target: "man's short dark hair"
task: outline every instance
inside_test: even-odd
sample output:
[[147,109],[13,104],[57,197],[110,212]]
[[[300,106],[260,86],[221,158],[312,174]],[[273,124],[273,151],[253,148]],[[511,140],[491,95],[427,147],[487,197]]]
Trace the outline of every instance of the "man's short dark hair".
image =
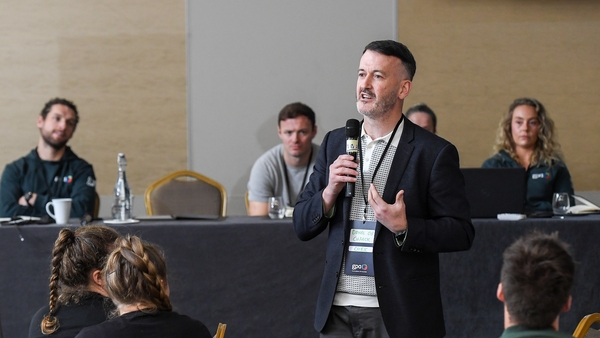
[[47,116],[53,105],[58,104],[64,105],[70,108],[75,113],[76,119],[76,125],[79,121],[79,117],[77,108],[73,102],[63,98],[59,98],[57,97],[45,103],[45,105],[40,114],[43,118],[45,120]]
[[279,114],[278,119],[278,126],[282,120],[286,120],[292,118],[296,118],[300,116],[306,116],[311,122],[313,128],[316,123],[314,111],[308,106],[300,102],[296,102],[287,105],[283,107]]
[[414,76],[416,72],[416,62],[412,54],[408,48],[403,44],[399,42],[391,40],[383,40],[379,41],[374,41],[368,44],[363,51],[363,55],[367,50],[370,50],[384,55],[396,57],[400,59],[404,67],[408,74],[410,80],[412,81]]
[[420,112],[427,114],[432,120],[433,125],[434,129],[435,130],[437,126],[437,119],[435,114],[433,110],[425,104],[423,103],[418,103],[410,107],[406,112],[406,117],[409,118],[412,114]]
[[570,298],[574,277],[574,262],[567,244],[559,240],[557,233],[545,234],[536,231],[519,239],[506,249],[503,255],[503,264],[501,272],[501,283],[507,309],[512,321],[529,329],[544,329],[550,327]]

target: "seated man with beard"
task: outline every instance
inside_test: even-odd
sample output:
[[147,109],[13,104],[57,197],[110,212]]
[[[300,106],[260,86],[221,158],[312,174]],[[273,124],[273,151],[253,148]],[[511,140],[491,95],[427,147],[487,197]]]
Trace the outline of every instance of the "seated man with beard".
[[46,103],[37,120],[37,126],[40,131],[38,146],[27,155],[7,165],[3,172],[0,184],[0,217],[12,217],[18,215],[42,217],[46,215],[46,204],[54,198],[72,198],[71,218],[79,218],[87,214],[92,214],[95,206],[95,192],[96,180],[92,166],[84,160],[80,158],[66,145],[73,135],[79,119],[77,108],[72,102],[65,99],[55,98]]

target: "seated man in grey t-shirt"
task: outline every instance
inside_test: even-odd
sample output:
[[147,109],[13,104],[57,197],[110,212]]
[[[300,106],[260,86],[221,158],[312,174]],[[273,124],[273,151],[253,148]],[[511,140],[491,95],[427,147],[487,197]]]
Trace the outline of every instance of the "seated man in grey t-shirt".
[[266,216],[268,211],[268,198],[274,196],[281,196],[287,206],[291,207],[295,205],[298,196],[307,183],[317,157],[319,146],[311,142],[317,132],[317,127],[315,123],[315,115],[312,109],[304,104],[297,102],[286,105],[280,112],[278,119],[278,134],[282,142],[269,150],[256,160],[251,171],[248,186],[248,216]]

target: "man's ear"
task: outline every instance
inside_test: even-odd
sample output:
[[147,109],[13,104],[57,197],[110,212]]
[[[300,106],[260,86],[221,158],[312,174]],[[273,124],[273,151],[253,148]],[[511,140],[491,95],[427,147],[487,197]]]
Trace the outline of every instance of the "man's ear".
[[502,283],[499,283],[498,285],[497,292],[496,296],[498,297],[496,298],[502,302],[505,302],[505,299],[502,286]]
[[561,310],[561,312],[566,312],[570,310],[572,303],[572,296],[569,296],[569,297],[566,303]]
[[40,128],[43,126],[44,118],[42,115],[39,115],[37,121],[37,127]]
[[402,80],[400,86],[398,93],[398,98],[402,100],[404,100],[408,95],[412,87],[412,82],[409,80]]

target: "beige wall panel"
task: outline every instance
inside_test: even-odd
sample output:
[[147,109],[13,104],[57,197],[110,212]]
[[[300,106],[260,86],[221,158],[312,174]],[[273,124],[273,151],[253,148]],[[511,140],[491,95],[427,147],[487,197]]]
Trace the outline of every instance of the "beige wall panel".
[[[82,113],[81,129],[77,130],[77,151],[84,155],[94,166],[98,177],[100,194],[110,194],[117,175],[116,156],[119,152],[125,153],[128,160],[128,177],[133,193],[141,195],[149,184],[169,172],[187,168],[185,74],[177,71],[181,69],[177,55],[167,52],[185,46],[182,36],[119,36],[96,38],[66,39],[60,42],[62,54],[60,60],[61,78],[60,83],[62,92],[69,92],[71,97],[77,97],[88,105]],[[161,45],[161,51],[155,47]]]
[[45,101],[53,97],[65,97],[75,102],[80,112],[81,121],[70,144],[76,153],[94,165],[98,181],[98,192],[102,195],[111,195],[116,176],[116,154],[123,151],[129,160],[128,177],[134,194],[142,194],[149,184],[169,172],[187,168],[185,5],[184,0],[156,1],[80,1],[76,0],[46,1],[21,0],[0,2],[0,87],[0,116],[3,122],[0,126],[4,141],[0,151],[0,163],[8,163],[23,155],[36,146],[39,133],[34,122]]
[[417,68],[413,89],[406,102],[407,107],[420,101],[428,103],[438,116],[438,133],[458,146],[463,167],[480,166],[492,153],[499,120],[515,97],[534,96],[543,103],[556,124],[559,138],[576,190],[600,190],[600,156],[594,150],[600,143],[600,114],[595,113],[600,104],[600,35],[600,1],[476,1],[456,0],[450,1],[428,0],[411,1],[399,0],[399,40],[407,45],[415,55]]

